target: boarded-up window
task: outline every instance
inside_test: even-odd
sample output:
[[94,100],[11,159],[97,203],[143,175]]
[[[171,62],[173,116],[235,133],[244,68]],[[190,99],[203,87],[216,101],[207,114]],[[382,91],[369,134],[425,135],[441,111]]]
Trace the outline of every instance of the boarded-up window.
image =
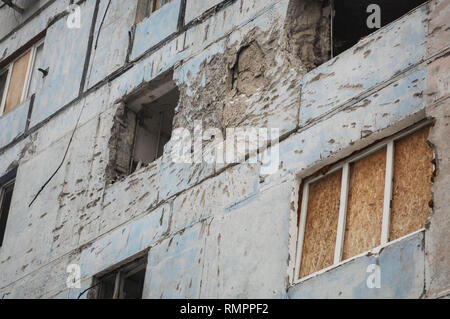
[[11,78],[9,86],[4,109],[4,113],[8,112],[15,107],[21,102],[28,68],[28,66],[31,54],[31,51],[29,51],[18,59],[14,64],[12,70]]
[[139,0],[138,3],[136,14],[136,23],[140,22],[151,15],[151,14],[159,9],[164,5],[170,2],[172,0]]
[[424,228],[427,219],[430,214],[432,197],[431,191],[432,179],[434,173],[433,152],[427,141],[430,127],[425,124],[420,124],[370,147],[366,150],[352,156],[341,163],[332,166],[324,176],[315,174],[304,181],[300,193],[300,214],[297,265],[297,272],[301,278],[355,256]]
[[303,247],[303,256],[301,264],[301,271],[300,276],[303,277],[333,264],[334,252],[339,211],[339,205],[341,186],[342,172],[340,171],[323,178],[311,184],[309,188],[309,194],[307,208],[306,226],[305,237]]
[[411,135],[396,142],[394,160],[394,176],[391,219],[390,240],[394,240],[420,229],[424,227],[427,219],[431,212],[430,203],[432,200],[431,188],[434,169],[432,164],[433,156],[433,152],[431,148],[427,143],[427,139],[429,132],[429,127],[426,127]]
[[385,180],[386,158],[386,149],[368,156],[361,160],[351,165],[350,183],[349,192],[343,255],[343,259],[347,259],[358,254],[376,247],[380,244],[380,240],[383,210]]

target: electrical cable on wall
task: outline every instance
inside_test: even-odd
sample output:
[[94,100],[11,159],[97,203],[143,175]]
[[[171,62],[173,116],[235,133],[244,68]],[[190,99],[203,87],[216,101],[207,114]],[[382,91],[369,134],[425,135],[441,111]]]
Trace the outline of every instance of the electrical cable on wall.
[[[57,168],[47,181],[46,181],[40,189],[36,194],[31,202],[30,201],[29,207],[33,206],[32,205],[42,192],[45,188],[51,181],[58,172],[64,163],[71,145],[74,136],[79,125],[80,120],[86,105],[86,99],[85,99],[79,115],[74,129],[72,132],[70,139],[67,146],[63,157],[60,163]],[[98,41],[104,21],[110,6],[112,0],[109,0],[109,2],[105,11],[97,34],[96,41],[94,49],[94,55],[93,60],[95,60],[96,50],[98,42]],[[93,68],[91,68],[88,78],[90,78],[92,71]]]

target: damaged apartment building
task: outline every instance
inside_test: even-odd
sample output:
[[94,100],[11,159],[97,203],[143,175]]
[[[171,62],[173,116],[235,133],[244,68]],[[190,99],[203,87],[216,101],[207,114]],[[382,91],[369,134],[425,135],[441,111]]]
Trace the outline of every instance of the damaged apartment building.
[[[450,297],[450,101],[449,97],[450,51],[450,0],[442,0],[90,0],[0,0],[0,298],[119,298],[446,298]],[[245,133],[239,160],[218,160],[233,142],[243,138],[230,129]],[[180,146],[188,156],[184,162],[173,160]],[[264,142],[254,147],[250,138],[255,131]]]

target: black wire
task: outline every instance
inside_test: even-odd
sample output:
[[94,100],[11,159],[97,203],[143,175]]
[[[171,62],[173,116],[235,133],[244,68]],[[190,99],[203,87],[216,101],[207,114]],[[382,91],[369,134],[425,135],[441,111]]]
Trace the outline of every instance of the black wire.
[[77,299],[80,299],[83,294],[84,294],[91,289],[97,287],[95,286],[99,286],[102,282],[98,282],[98,283],[88,288],[83,291],[78,295]]
[[31,202],[30,201],[29,207],[31,207],[34,202],[40,194],[54,177],[62,166],[64,162],[71,144],[75,133],[77,129],[85,104],[84,104],[82,109],[81,110],[75,127],[73,131],[62,160],[57,168],[51,176],[44,184],[41,188],[37,193]]
[[[29,207],[33,206],[32,205],[41,193],[54,177],[62,166],[63,165],[71,145],[74,136],[77,129],[84,109],[86,104],[86,99],[84,102],[76,123],[75,127],[73,131],[63,157],[62,160],[57,168],[51,176],[43,185],[39,191],[36,194],[31,202],[30,201]],[[99,38],[100,32],[104,22],[105,18],[110,6],[112,0],[110,0],[103,16],[102,21],[99,27],[99,31],[97,35],[94,51],[96,50]],[[92,72],[92,68],[91,67],[90,73]]]
[[97,49],[98,42],[100,33],[105,19],[107,13],[111,4],[112,0],[109,0],[108,4],[102,19],[97,36],[95,45],[94,49]]

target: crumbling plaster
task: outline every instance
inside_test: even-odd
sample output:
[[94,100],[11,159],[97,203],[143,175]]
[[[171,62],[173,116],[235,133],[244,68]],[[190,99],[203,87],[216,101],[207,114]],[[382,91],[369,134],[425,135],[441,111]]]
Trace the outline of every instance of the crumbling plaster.
[[449,286],[450,278],[450,247],[449,243],[450,237],[448,230],[450,226],[450,210],[449,206],[450,182],[450,154],[449,142],[450,133],[449,68],[450,64],[449,53],[449,46],[450,30],[448,23],[450,16],[450,1],[432,0],[429,7],[430,12],[429,19],[427,49],[427,53],[431,58],[427,64],[427,78],[426,111],[427,115],[437,120],[430,134],[429,141],[435,150],[435,163],[437,171],[432,191],[434,208],[428,226],[426,245],[426,287],[427,296],[438,298],[449,296],[450,292]]
[[[238,297],[327,297],[316,287],[328,284],[347,287],[346,297],[444,297],[449,288],[448,259],[448,177],[445,173],[448,160],[448,131],[446,63],[448,56],[448,30],[442,27],[448,14],[449,1],[433,1],[367,38],[356,47],[320,66],[328,52],[327,44],[309,32],[308,25],[290,23],[296,15],[311,14],[309,21],[315,30],[328,34],[325,24],[327,9],[307,0],[303,8],[292,8],[297,1],[230,1],[217,12],[208,11],[217,1],[204,6],[205,17],[193,20],[194,0],[186,1],[186,20],[192,24],[188,29],[175,31],[153,49],[150,42],[139,40],[139,53],[127,61],[131,40],[122,33],[115,44],[108,44],[116,28],[106,26],[99,35],[98,53],[91,52],[86,92],[78,96],[79,87],[67,85],[53,104],[41,102],[57,94],[59,89],[43,91],[35,102],[31,132],[0,152],[0,167],[4,173],[14,164],[20,164],[4,246],[0,250],[0,297],[74,298],[91,285],[93,276],[149,248],[144,297]],[[427,117],[436,121],[430,137],[436,151],[438,169],[434,189],[434,211],[427,230],[381,253],[380,260],[393,273],[411,261],[416,265],[397,287],[389,286],[379,296],[361,286],[365,273],[355,279],[347,274],[359,263],[364,266],[368,261],[362,259],[292,288],[295,255],[297,198],[295,194],[300,178]],[[110,142],[115,119],[124,98],[136,93],[149,82],[171,69],[182,93],[173,126],[192,128],[193,120],[202,120],[204,126],[223,129],[235,126],[277,127],[281,129],[280,169],[276,175],[260,176],[260,163],[223,166],[172,164],[170,157],[171,142],[167,145],[164,156],[141,170],[111,185],[105,175],[111,155]],[[55,43],[59,57],[71,51],[74,65],[85,65],[88,32],[78,36],[86,41],[85,46]],[[53,172],[64,153],[80,112],[81,117],[64,165],[29,209],[29,204],[42,184]],[[81,264],[82,289],[66,289],[66,266],[72,263]],[[111,11],[122,25],[129,25],[133,10],[127,5],[124,16],[116,14],[126,5],[113,1]],[[66,33],[62,19],[53,24],[47,34]],[[344,64],[354,65],[351,84],[343,73]],[[48,85],[55,85],[65,74],[56,70]],[[98,7],[97,23],[105,10],[106,1],[101,0]],[[0,48],[13,48],[8,44],[19,42],[16,38],[0,42]],[[317,83],[327,87],[326,92],[336,92],[331,98],[312,81],[318,77]],[[397,248],[406,250],[404,260],[394,253]],[[318,76],[324,68],[332,78]],[[91,1],[89,12],[94,16],[95,6]],[[392,39],[398,39],[399,46],[392,46]],[[83,79],[70,77],[78,85]],[[28,26],[16,34],[25,34]],[[255,84],[267,87],[259,91]]]

